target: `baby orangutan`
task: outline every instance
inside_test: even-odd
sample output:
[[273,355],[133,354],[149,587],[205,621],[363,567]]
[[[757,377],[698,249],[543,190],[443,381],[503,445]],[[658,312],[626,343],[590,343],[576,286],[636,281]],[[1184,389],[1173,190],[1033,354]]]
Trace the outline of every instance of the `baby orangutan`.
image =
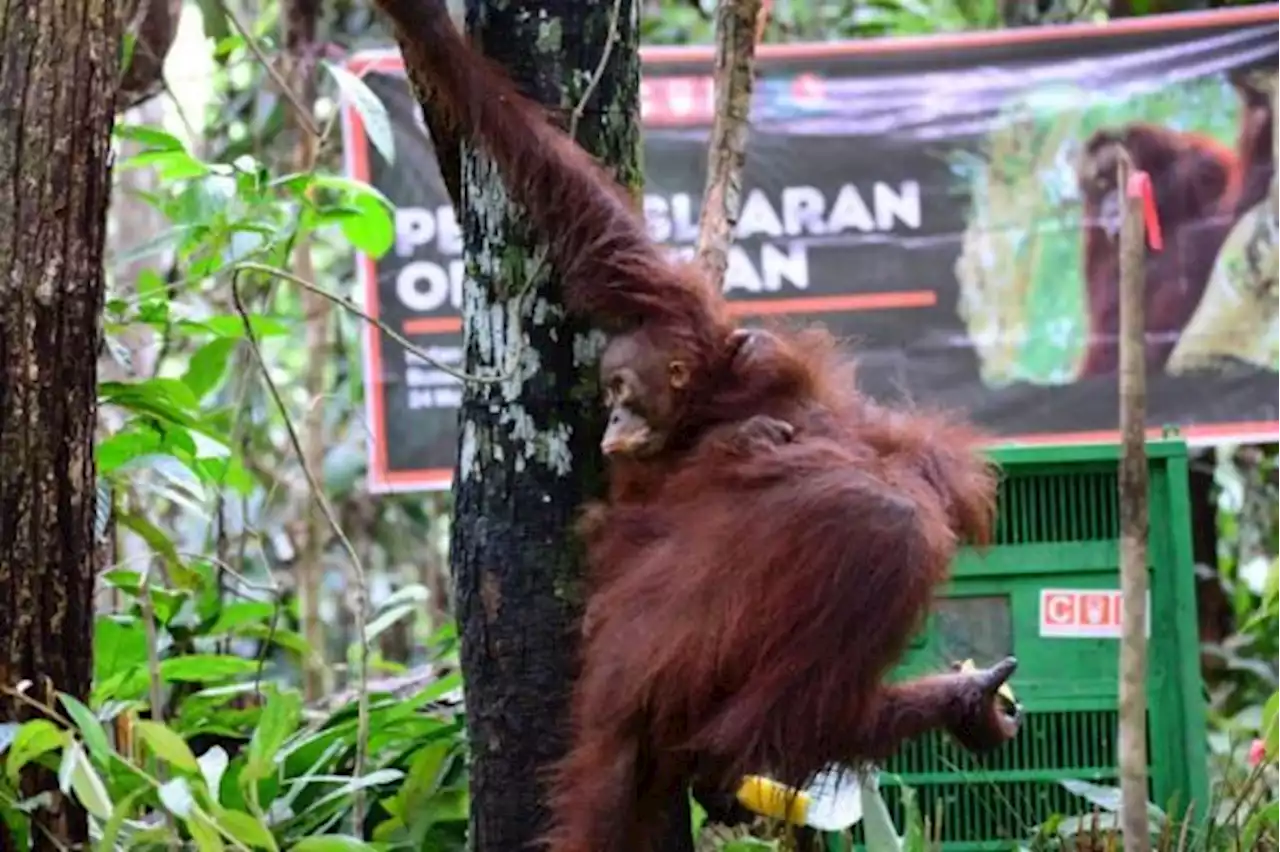
[[[642,332],[614,336],[601,357],[600,371],[605,403],[610,413],[600,447],[613,464],[623,459],[639,462],[653,459],[666,450],[688,449],[668,446],[671,435],[685,433],[678,413],[691,410],[686,400],[695,391],[690,386],[691,372],[683,360],[668,357],[664,349]],[[793,424],[761,413],[740,421],[707,426],[700,436],[702,440],[716,442],[717,449],[740,454],[790,441],[796,432]],[[752,351],[765,345],[772,339],[769,333],[740,328],[730,336],[728,371],[747,369]]]

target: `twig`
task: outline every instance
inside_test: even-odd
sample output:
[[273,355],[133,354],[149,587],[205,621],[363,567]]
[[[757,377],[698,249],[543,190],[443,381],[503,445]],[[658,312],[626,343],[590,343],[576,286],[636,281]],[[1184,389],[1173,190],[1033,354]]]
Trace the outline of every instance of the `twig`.
[[[204,553],[178,550],[176,555],[204,560],[219,568],[245,587],[254,591],[265,592],[275,595],[279,595],[279,586],[275,584],[258,583],[249,579],[231,567],[227,562]],[[116,562],[102,569],[99,574],[103,574],[141,559],[149,559],[154,554],[142,553]]]
[[310,111],[305,108],[282,75],[266,55],[258,41],[241,22],[226,2],[221,2],[221,7],[229,20],[245,41],[246,45],[262,65],[283,96],[300,116],[305,130],[313,136],[321,136],[320,131],[310,116]]
[[571,114],[568,129],[568,136],[576,141],[577,127],[583,116],[588,102],[594,93],[604,75],[614,45],[617,40],[622,0],[613,0],[606,40],[596,67]]
[[33,708],[57,722],[64,727],[70,729],[76,727],[73,723],[63,716],[51,705],[46,705],[29,696],[24,692],[8,685],[0,684],[0,694],[4,694]]
[[[483,384],[501,384],[514,378],[519,368],[519,354],[503,374],[491,376],[471,374],[448,365],[431,356],[424,350],[412,343],[381,320],[370,315],[345,298],[324,289],[313,283],[281,269],[254,262],[241,262],[232,267],[233,273],[244,271],[256,272],[295,284],[328,300],[361,319],[377,327],[383,333],[410,352],[441,371],[462,381]],[[526,276],[525,286],[518,291],[517,296],[531,290],[530,284],[543,270],[543,262],[541,254],[535,261],[534,269]]]
[[739,216],[753,82],[753,62],[761,0],[720,0],[717,8],[715,78],[716,108],[710,143],[707,180],[704,192],[697,245],[697,257],[717,287],[722,286],[735,225]]
[[[355,599],[352,604],[355,631],[360,640],[359,647],[357,681],[357,732],[352,780],[359,779],[363,775],[369,731],[369,710],[367,688],[369,650],[368,643],[364,641],[367,603],[367,581],[363,565],[353,544],[342,529],[317,477],[310,467],[292,419],[266,364],[239,292],[239,269],[232,276],[232,298],[235,310],[241,318],[245,331],[246,340],[270,394],[283,419],[292,449],[297,457],[310,490],[327,523],[349,558],[353,575]],[[358,787],[353,794],[353,821],[358,825],[363,824],[364,796],[362,790]]]

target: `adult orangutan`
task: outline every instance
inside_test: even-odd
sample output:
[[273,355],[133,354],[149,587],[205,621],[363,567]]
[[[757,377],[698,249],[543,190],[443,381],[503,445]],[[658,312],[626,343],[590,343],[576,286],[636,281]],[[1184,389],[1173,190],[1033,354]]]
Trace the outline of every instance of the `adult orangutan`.
[[586,507],[583,525],[591,580],[568,753],[551,775],[549,848],[558,852],[650,850],[661,807],[673,789],[731,790],[748,770],[798,785],[832,759],[855,764],[888,756],[903,739],[944,727],[974,750],[996,746],[1015,734],[1019,719],[997,700],[996,690],[1015,670],[1012,657],[976,674],[950,673],[891,686],[882,682],[925,615],[961,539],[985,544],[992,524],[995,477],[974,446],[979,436],[955,418],[884,409],[856,392],[852,366],[823,330],[791,334],[738,331],[730,321],[723,296],[708,285],[699,267],[674,261],[648,237],[643,217],[609,175],[517,90],[500,68],[468,48],[449,20],[443,0],[378,0],[395,24],[414,86],[433,95],[433,117],[462,131],[495,162],[513,199],[525,207],[564,283],[566,304],[613,334],[600,369],[611,417],[602,443],[610,461],[610,500]]

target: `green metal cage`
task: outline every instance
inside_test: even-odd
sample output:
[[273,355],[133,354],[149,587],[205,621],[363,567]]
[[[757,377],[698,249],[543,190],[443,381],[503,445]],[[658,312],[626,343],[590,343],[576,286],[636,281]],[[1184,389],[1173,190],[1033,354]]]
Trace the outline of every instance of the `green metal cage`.
[[[995,544],[984,553],[965,551],[957,557],[952,579],[897,675],[908,676],[938,671],[954,661],[972,658],[981,667],[1012,653],[1020,660],[1012,685],[1027,716],[1017,739],[984,758],[972,756],[941,734],[906,744],[884,768],[881,789],[899,827],[904,817],[899,781],[916,789],[920,811],[936,823],[946,852],[1013,849],[1054,813],[1068,816],[1091,811],[1091,805],[1062,786],[1064,778],[1117,785],[1118,627],[1119,555],[1118,444],[1008,448],[991,451],[1003,469]],[[1148,442],[1150,518],[1149,546],[1150,606],[1148,745],[1151,800],[1182,814],[1190,803],[1203,815],[1208,796],[1205,708],[1200,674],[1189,507],[1187,446],[1180,438]],[[828,849],[846,849],[848,841],[830,834]],[[853,840],[861,848],[861,826],[854,827]]]

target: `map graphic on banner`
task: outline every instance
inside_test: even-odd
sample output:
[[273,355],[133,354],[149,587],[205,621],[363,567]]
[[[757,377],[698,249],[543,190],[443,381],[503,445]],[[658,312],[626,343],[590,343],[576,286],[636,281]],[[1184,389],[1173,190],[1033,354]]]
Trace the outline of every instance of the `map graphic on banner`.
[[[861,390],[884,401],[907,400],[961,410],[1008,442],[1111,441],[1118,424],[1116,231],[1113,140],[1122,138],[1152,176],[1162,245],[1147,260],[1148,424],[1177,426],[1193,443],[1276,439],[1280,356],[1274,118],[1280,13],[1275,5],[1074,26],[913,38],[760,47],[742,206],[725,287],[742,322],[825,323],[859,355]],[[367,141],[357,112],[343,111],[348,172],[376,187],[396,205],[396,243],[382,258],[358,260],[366,310],[447,364],[461,366],[460,300],[465,277],[460,231],[397,50],[361,53],[348,62],[389,109],[396,154],[391,165]],[[652,236],[677,252],[693,252],[713,108],[712,52],[709,48],[644,48],[642,92],[646,215]],[[461,385],[367,324],[365,342],[371,488],[378,491],[448,487],[455,462]]]

